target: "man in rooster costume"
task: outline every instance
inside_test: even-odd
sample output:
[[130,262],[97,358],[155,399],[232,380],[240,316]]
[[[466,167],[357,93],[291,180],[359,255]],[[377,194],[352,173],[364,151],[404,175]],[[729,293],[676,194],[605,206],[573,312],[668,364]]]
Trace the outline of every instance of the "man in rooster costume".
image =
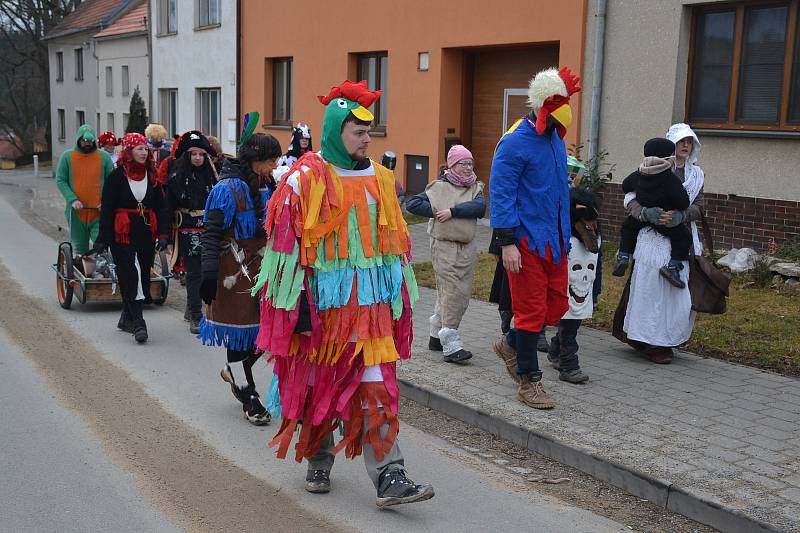
[[[410,239],[397,197],[393,172],[367,158],[369,127],[374,117],[368,109],[382,93],[368,90],[365,82],[344,82],[319,99],[325,106],[320,153],[304,153],[281,182],[270,201],[266,220],[267,248],[254,293],[260,293],[262,308],[258,347],[270,354],[277,379],[283,423],[270,445],[281,459],[286,455],[298,424],[303,424],[295,448],[296,461],[308,460],[306,490],[319,493],[330,491],[330,473],[336,452],[343,450],[349,459],[363,453],[366,469],[377,490],[378,507],[429,500],[435,493],[431,484],[416,484],[407,477],[397,440],[399,392],[396,375],[396,361],[410,358],[412,335],[411,310],[419,295],[409,259]],[[334,447],[333,430],[343,422],[343,439]]]
[[570,237],[570,200],[566,150],[563,138],[571,121],[570,96],[580,90],[579,79],[566,68],[559,70],[552,68],[538,73],[530,82],[528,96],[531,113],[514,124],[499,142],[493,159],[490,180],[491,223],[497,245],[502,247],[503,264],[508,274],[515,328],[497,342],[493,348],[509,369],[516,364],[516,380],[519,384],[518,399],[528,406],[539,409],[555,408],[555,403],[545,391],[541,382],[542,374],[538,364],[537,345],[540,334],[546,325],[556,325],[568,309],[568,266],[567,255]]

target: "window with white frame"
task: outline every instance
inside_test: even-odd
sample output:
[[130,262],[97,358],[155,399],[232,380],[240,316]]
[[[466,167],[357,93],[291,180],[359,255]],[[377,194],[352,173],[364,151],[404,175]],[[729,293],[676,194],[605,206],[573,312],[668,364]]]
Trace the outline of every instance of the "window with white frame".
[[212,26],[216,26],[220,24],[220,0],[195,0],[196,14],[196,28],[202,28]]
[[121,86],[122,96],[130,96],[130,86],[129,69],[128,65],[122,65],[121,70]]
[[205,88],[197,90],[197,120],[198,128],[205,134],[210,136],[219,137],[220,125],[220,100],[221,90],[218,88]]
[[123,127],[126,132],[127,132],[129,120],[130,113],[123,113],[122,117],[123,123]]
[[108,131],[115,132],[115,115],[113,112],[109,112],[108,114],[107,112],[107,129]]
[[82,110],[76,110],[76,123],[77,127],[79,127],[85,124],[85,112]]
[[168,35],[177,33],[177,0],[157,0],[158,18],[158,35]]
[[98,113],[96,113],[96,130],[98,133],[102,131],[101,120],[101,115],[98,111]]
[[293,58],[290,57],[286,58],[276,58],[272,60],[273,91],[272,114],[272,124],[277,125],[292,125],[293,106],[292,92],[293,86]]
[[170,136],[174,137],[177,133],[178,123],[177,111],[178,107],[178,89],[168,88],[166,89],[159,89],[159,102],[160,122],[167,130]]
[[106,96],[110,97],[113,96],[113,70],[111,66],[105,66],[105,86]]

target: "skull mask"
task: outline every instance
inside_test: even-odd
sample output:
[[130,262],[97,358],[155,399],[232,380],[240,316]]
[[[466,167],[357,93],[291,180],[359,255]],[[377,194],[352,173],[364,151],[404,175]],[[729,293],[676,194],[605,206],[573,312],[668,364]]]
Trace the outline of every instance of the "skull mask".
[[564,318],[569,319],[583,319],[592,317],[593,305],[592,291],[595,278],[598,255],[587,250],[579,238],[571,237],[571,248],[569,254],[569,282],[568,291],[570,308]]

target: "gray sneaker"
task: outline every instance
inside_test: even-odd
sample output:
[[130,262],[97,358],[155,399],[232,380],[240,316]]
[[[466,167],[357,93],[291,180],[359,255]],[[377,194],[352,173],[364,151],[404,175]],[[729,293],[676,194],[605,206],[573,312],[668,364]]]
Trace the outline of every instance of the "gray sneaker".
[[580,368],[574,370],[568,371],[561,371],[559,374],[559,379],[566,382],[576,384],[580,384],[584,383],[589,380],[589,376],[583,372]]
[[376,505],[380,508],[396,505],[419,502],[427,500],[434,496],[434,491],[433,486],[427,483],[421,484],[416,484],[407,477],[404,470],[400,469],[381,474],[377,494]]

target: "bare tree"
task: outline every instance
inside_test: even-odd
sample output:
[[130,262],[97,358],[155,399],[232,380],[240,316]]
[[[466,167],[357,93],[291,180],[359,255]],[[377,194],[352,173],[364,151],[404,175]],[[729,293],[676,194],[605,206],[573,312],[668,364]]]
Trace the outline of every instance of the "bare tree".
[[50,98],[48,45],[41,39],[68,14],[78,2],[71,0],[0,0],[0,133],[6,134],[19,150],[26,154],[32,153],[34,139],[37,129],[45,127],[46,137],[50,139],[50,117],[49,106]]

